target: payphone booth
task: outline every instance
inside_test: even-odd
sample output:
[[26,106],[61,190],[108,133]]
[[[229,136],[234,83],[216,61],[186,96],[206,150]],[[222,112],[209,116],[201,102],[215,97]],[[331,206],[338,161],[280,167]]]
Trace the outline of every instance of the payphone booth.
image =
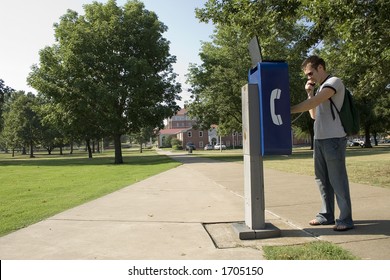
[[290,98],[289,87],[288,66],[286,62],[259,62],[257,66],[249,71],[248,78],[249,84],[257,84],[258,87],[260,120],[261,152],[262,155],[290,155],[292,151],[291,117],[290,112]]
[[249,71],[248,82],[242,89],[243,150],[244,162],[244,183],[245,205],[245,223],[235,223],[233,226],[238,233],[240,239],[255,239],[268,238],[280,236],[280,230],[271,224],[265,222],[264,178],[263,171],[263,156],[272,155],[290,155],[292,152],[292,143],[288,70],[288,65],[284,62],[279,61],[275,62],[259,62]]

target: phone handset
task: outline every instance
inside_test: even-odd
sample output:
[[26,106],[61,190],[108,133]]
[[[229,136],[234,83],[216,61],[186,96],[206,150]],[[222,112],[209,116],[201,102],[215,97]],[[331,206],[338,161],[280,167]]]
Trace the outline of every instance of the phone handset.
[[283,123],[281,116],[282,115],[276,114],[275,113],[275,99],[280,99],[281,91],[280,89],[275,89],[271,92],[270,103],[270,108],[272,120],[275,125],[282,125]]

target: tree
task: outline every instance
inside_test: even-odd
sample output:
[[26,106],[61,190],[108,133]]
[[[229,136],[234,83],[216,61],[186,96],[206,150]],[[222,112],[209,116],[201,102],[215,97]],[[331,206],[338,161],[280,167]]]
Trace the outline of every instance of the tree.
[[135,139],[140,145],[140,153],[144,152],[143,151],[143,144],[146,143],[152,139],[155,135],[154,128],[152,127],[143,127],[145,128],[141,128],[139,132],[135,134],[134,135]]
[[3,124],[2,117],[6,100],[11,96],[12,92],[15,90],[5,85],[4,81],[1,78],[0,81],[0,133],[3,128]]
[[[318,51],[328,62],[333,73],[341,77],[347,86],[354,94],[358,104],[363,129],[365,137],[365,147],[371,147],[370,138],[371,130],[384,130],[389,129],[388,122],[382,121],[384,116],[389,118],[387,106],[390,96],[385,90],[390,72],[390,22],[388,16],[390,12],[390,3],[384,0],[374,1],[347,1],[343,0],[329,1],[302,1],[306,8],[304,14],[311,22],[316,23],[322,15],[324,20],[322,33],[321,31],[315,39],[323,45]],[[378,127],[378,122],[384,125]]]
[[[354,94],[361,112],[362,126],[365,132],[366,146],[370,146],[370,129],[385,131],[389,129],[388,123],[377,118],[389,117],[386,105],[390,97],[385,89],[389,82],[388,78],[390,70],[390,27],[388,15],[390,11],[390,2],[383,0],[356,1],[336,0],[332,1],[316,0],[265,0],[261,1],[241,0],[209,0],[202,9],[197,9],[197,17],[202,21],[212,21],[216,26],[216,35],[227,29],[235,30],[240,36],[239,42],[243,41],[248,42],[251,36],[258,35],[266,59],[285,59],[289,63],[291,102],[296,104],[306,98],[303,88],[304,78],[301,73],[300,64],[307,55],[314,52],[324,57],[328,64],[329,70],[343,79],[346,85]],[[204,47],[201,52],[210,54],[200,67],[190,67],[190,80],[194,86],[195,96],[207,95],[212,99],[212,94],[218,94],[211,88],[206,86],[208,82],[216,81],[207,67],[208,61],[219,62],[217,58],[223,54],[223,48],[215,48],[213,55]],[[300,118],[295,125],[299,126],[301,131],[305,131],[313,135],[310,118]],[[189,106],[197,117],[202,110],[197,110],[197,105]],[[236,60],[236,56],[229,54],[223,58],[232,62]],[[242,53],[243,49],[242,44],[237,44],[237,52]],[[203,114],[203,118],[216,117],[211,111],[209,116]],[[229,99],[226,95],[223,101],[226,105]],[[196,79],[200,80],[205,85],[200,86]],[[236,37],[232,36],[232,41],[237,42]],[[382,126],[377,129],[379,119]],[[244,67],[237,71],[246,72]],[[215,47],[221,41],[214,41]]]
[[[221,135],[226,135],[241,130],[241,88],[247,81],[248,70],[251,66],[247,44],[254,35],[259,37],[265,59],[284,59],[290,62],[290,80],[292,96],[296,99],[298,90],[302,83],[300,75],[294,75],[300,68],[301,57],[299,53],[292,51],[294,39],[301,37],[302,31],[301,24],[297,24],[297,17],[295,12],[299,6],[296,1],[241,1],[237,0],[225,1],[209,0],[206,4],[205,8],[197,10],[197,17],[204,22],[213,21],[216,29],[212,42],[203,44],[200,55],[203,62],[200,66],[190,65],[188,80],[192,87],[194,101],[188,105],[189,114],[196,118],[202,129],[207,129],[213,124],[218,124],[218,130]],[[291,8],[286,8],[287,4]]]
[[109,0],[106,4],[96,3],[84,6],[85,15],[79,16],[76,12],[69,10],[55,26],[55,35],[57,43],[51,47],[47,47],[40,52],[40,66],[34,66],[28,82],[40,92],[61,106],[79,127],[86,139],[93,139],[102,134],[113,137],[115,145],[115,163],[123,163],[120,139],[123,134],[136,133],[144,126],[162,127],[164,119],[174,114],[179,108],[175,101],[179,98],[180,84],[176,83],[172,65],[177,59],[169,53],[169,43],[162,35],[168,28],[158,20],[154,12],[147,11],[142,3],[136,0],[127,2],[123,7],[118,7],[115,0]]
[[215,35],[212,43],[204,43],[202,47],[202,51],[200,55],[203,62],[202,66],[191,65],[189,69],[188,81],[192,86],[191,91],[195,101],[188,105],[189,114],[196,119],[199,126],[203,129],[209,129],[212,124],[218,124],[221,131],[226,131],[226,134],[232,131],[241,129],[241,88],[245,82],[250,64],[249,55],[246,48],[246,41],[241,39],[241,32],[232,28],[227,27],[219,29],[219,32]]
[[37,112],[37,102],[36,98],[32,93],[24,94],[24,92],[18,92],[10,105],[9,110],[5,113],[4,120],[4,129],[3,134],[8,147],[12,147],[13,152],[15,148],[28,146],[30,151],[30,158],[34,158],[34,146],[38,143],[41,130],[41,121]]
[[69,131],[70,127],[67,125],[66,118],[64,122],[63,120],[64,112],[60,112],[61,108],[56,104],[51,103],[46,100],[42,95],[38,95],[38,101],[37,112],[41,120],[40,143],[48,152],[49,156],[55,147],[60,147],[60,155],[62,155],[62,149],[67,141],[67,136],[71,132]]

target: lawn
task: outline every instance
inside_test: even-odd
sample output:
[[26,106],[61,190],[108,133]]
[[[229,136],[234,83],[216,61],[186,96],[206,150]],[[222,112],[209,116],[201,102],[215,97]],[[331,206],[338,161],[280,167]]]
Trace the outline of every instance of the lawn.
[[[380,187],[390,188],[390,145],[381,145],[371,148],[361,148],[359,147],[347,148],[347,154],[346,163],[350,182],[365,184]],[[266,156],[263,158],[264,168],[274,169],[291,173],[314,176],[313,152],[308,147],[293,149],[292,155],[286,156]],[[198,156],[207,157],[225,161],[230,161],[243,162],[242,150],[206,151],[198,150],[193,153]]]
[[360,259],[353,255],[349,252],[338,246],[329,242],[321,241],[316,241],[301,245],[281,246],[264,246],[263,248],[265,256],[267,260],[353,260]]
[[[86,154],[81,152],[71,155],[62,156],[41,154],[37,153],[35,158],[31,159],[24,155],[18,155],[13,159],[10,154],[0,154],[0,236],[24,227],[63,211],[117,190],[141,180],[180,165],[168,157],[157,154],[153,151],[144,150],[142,154],[134,150],[125,150],[123,154],[125,164],[115,165],[112,151],[101,154],[95,154],[93,159],[86,158]],[[352,148],[347,148],[347,166],[349,173],[350,181],[375,186],[390,188],[390,145],[384,145],[370,149]],[[356,258],[336,245],[325,242],[317,242],[303,246],[264,247],[266,259],[353,259]],[[272,168],[288,172],[309,175],[313,175],[313,166],[312,151],[307,148],[294,149],[292,156],[272,156],[264,157],[264,168]],[[212,151],[205,151],[195,150],[194,155],[229,161],[243,162],[242,150]]]
[[32,160],[25,155],[18,155],[13,159],[10,154],[0,154],[0,236],[24,227],[63,211],[117,190],[153,175],[157,174],[179,165],[179,163],[165,156],[158,155],[152,151],[145,150],[141,155],[138,151],[127,151],[123,153],[125,163],[120,165],[114,165],[113,151],[95,155],[93,159],[88,159],[86,153],[79,153],[61,156],[55,155],[37,154]]

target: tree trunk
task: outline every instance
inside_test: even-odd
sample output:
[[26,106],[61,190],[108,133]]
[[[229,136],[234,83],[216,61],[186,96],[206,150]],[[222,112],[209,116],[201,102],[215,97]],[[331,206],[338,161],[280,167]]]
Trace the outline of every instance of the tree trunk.
[[141,154],[143,151],[143,144],[141,140],[140,142],[140,150],[139,150]]
[[373,134],[374,140],[374,145],[377,146],[378,146],[377,133],[378,132],[374,132]]
[[86,144],[88,152],[88,158],[90,158],[91,160],[92,156],[92,150],[90,144],[90,139],[87,139],[86,142]]
[[114,136],[115,155],[115,164],[123,164],[123,160],[121,148],[121,136],[120,134],[117,134],[115,135]]
[[34,158],[33,145],[33,141],[30,141],[30,158]]
[[369,125],[365,125],[365,135],[364,148],[372,148],[371,142],[370,139],[370,127]]

